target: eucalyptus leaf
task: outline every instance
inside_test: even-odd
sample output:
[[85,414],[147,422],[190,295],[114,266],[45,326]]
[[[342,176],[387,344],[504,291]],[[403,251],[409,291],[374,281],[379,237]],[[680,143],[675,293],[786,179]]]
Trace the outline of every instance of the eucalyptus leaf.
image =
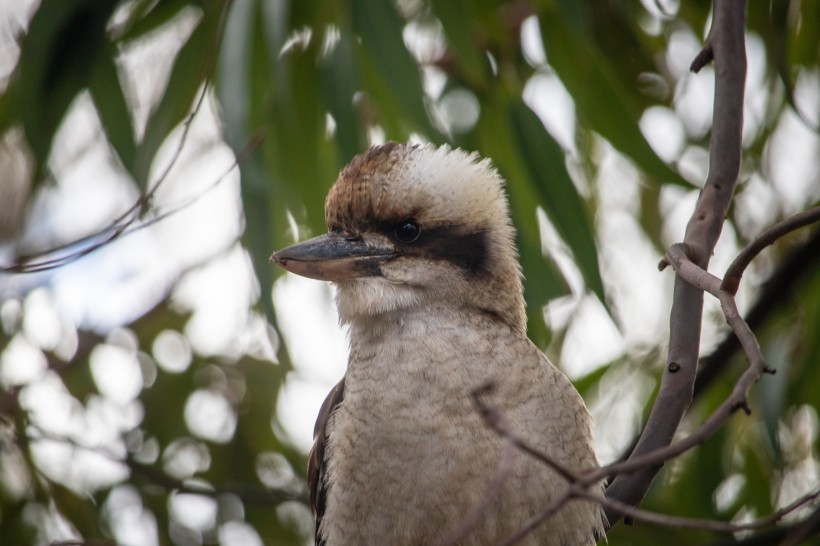
[[629,89],[625,88],[608,64],[603,55],[594,45],[573,31],[566,21],[556,14],[551,14],[540,19],[542,35],[549,63],[556,71],[575,102],[579,116],[585,125],[599,133],[621,152],[630,158],[656,183],[674,183],[688,186],[679,173],[668,166],[654,152],[641,132],[638,123],[642,113]]
[[594,228],[576,188],[566,169],[564,152],[546,130],[537,115],[521,101],[514,101],[511,106],[510,115],[516,144],[520,151],[534,191],[539,197],[538,202],[544,208],[559,234],[572,251],[576,262],[588,286],[603,303],[606,299],[599,269],[596,245],[593,234]]
[[409,131],[418,131],[432,138],[436,133],[429,121],[423,101],[423,94],[418,67],[402,41],[404,22],[390,3],[377,0],[351,0],[353,30],[361,37],[362,43],[361,54],[365,70],[375,88],[381,109],[388,115],[393,112],[399,117],[391,124],[388,119],[384,120],[387,127],[392,127],[390,136],[402,140]]
[[149,176],[154,157],[172,130],[187,117],[195,106],[195,100],[211,74],[219,48],[219,31],[223,7],[218,3],[208,3],[198,24],[176,55],[167,84],[158,103],[153,110],[149,118],[142,138],[137,148],[133,174],[139,186],[145,191],[151,182]]
[[118,76],[117,67],[111,56],[103,54],[98,60],[94,69],[90,87],[91,96],[109,141],[126,169],[133,171],[136,152],[135,132],[131,118],[130,110]]

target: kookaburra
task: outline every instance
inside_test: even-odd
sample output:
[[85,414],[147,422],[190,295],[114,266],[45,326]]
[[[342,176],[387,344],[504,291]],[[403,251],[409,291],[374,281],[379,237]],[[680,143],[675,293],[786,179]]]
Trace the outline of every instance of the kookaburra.
[[[543,463],[524,453],[515,453],[501,484],[491,488],[506,451],[505,439],[489,427],[473,405],[470,393],[485,384],[494,386],[486,399],[518,437],[577,473],[596,467],[588,412],[573,385],[527,338],[521,275],[502,179],[486,159],[448,147],[387,143],[356,157],[341,172],[326,201],[327,234],[275,252],[270,259],[292,273],[335,283],[340,320],[349,326],[350,352],[346,375],[327,397],[316,423],[315,441],[309,460],[310,499],[317,519],[316,544],[331,546],[377,545],[420,546],[433,544],[463,523],[467,514],[480,513],[475,526],[458,541],[459,545],[494,545],[518,531],[568,487],[565,480]],[[598,503],[573,499],[519,544],[579,546],[593,545],[603,534],[603,515]]]

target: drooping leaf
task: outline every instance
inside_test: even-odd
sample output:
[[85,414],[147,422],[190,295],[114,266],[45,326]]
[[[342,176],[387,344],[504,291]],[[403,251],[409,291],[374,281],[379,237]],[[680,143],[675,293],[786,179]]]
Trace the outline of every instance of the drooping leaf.
[[184,0],[165,0],[158,2],[151,0],[136,0],[132,4],[128,19],[120,25],[118,39],[125,42],[139,39],[171,22],[185,7],[190,7],[192,3]]
[[139,186],[144,190],[149,186],[149,174],[155,155],[169,134],[191,112],[197,94],[210,76],[218,52],[220,35],[218,31],[225,7],[218,2],[206,3],[200,20],[196,27],[177,53],[168,81],[161,98],[149,117],[145,130],[136,152],[133,174]]
[[799,2],[798,5],[800,9],[799,16],[793,23],[793,27],[789,29],[793,34],[789,55],[789,63],[806,67],[817,64],[818,58],[820,58],[820,5],[816,2]]
[[521,149],[516,146],[516,140],[509,122],[509,98],[502,94],[493,94],[481,102],[482,115],[476,128],[478,149],[482,155],[493,158],[494,163],[506,180],[512,215],[516,219],[517,239],[521,263],[525,279],[525,295],[528,317],[528,334],[535,343],[543,348],[551,337],[545,324],[542,309],[549,300],[567,293],[568,289],[566,282],[558,271],[555,263],[546,257],[542,251],[536,212],[539,201],[532,184]]
[[596,245],[593,234],[593,226],[582,200],[565,166],[564,152],[546,130],[537,115],[522,101],[515,101],[511,104],[510,115],[516,146],[521,150],[521,154],[535,193],[539,196],[539,203],[544,209],[560,235],[572,251],[576,262],[589,288],[597,295],[601,302],[606,302],[603,286],[599,270]]
[[349,29],[341,29],[338,43],[332,52],[322,63],[323,89],[325,103],[336,124],[336,135],[334,139],[339,149],[340,163],[345,164],[367,147],[366,122],[358,112],[354,104],[355,96],[361,85],[357,64],[355,38]]
[[98,510],[90,498],[83,498],[69,488],[51,481],[49,485],[50,496],[61,515],[71,522],[81,536],[89,538],[102,537],[102,532],[100,522],[98,518]]
[[488,64],[476,42],[471,22],[473,18],[473,8],[469,2],[464,0],[432,0],[431,5],[433,12],[443,25],[448,44],[451,49],[463,78],[476,87],[482,87],[486,80],[488,69]]
[[103,54],[99,56],[94,68],[89,90],[109,142],[116,152],[120,160],[128,171],[133,171],[136,151],[135,133],[128,104],[123,91],[115,63],[110,55]]
[[578,32],[558,12],[548,14],[540,19],[542,36],[550,65],[554,68],[575,102],[578,114],[583,124],[602,135],[617,149],[635,162],[656,183],[673,183],[687,185],[681,175],[664,163],[654,152],[641,132],[638,124],[642,112],[632,95],[634,91],[624,86],[608,64],[604,56],[591,41]]
[[35,13],[22,44],[20,58],[7,95],[19,111],[26,138],[40,168],[45,166],[51,150],[54,136],[68,109],[80,91],[88,86],[98,59],[106,54],[106,26],[116,3],[85,0],[81,2],[43,2]]
[[384,116],[381,120],[390,137],[404,140],[410,131],[417,131],[434,139],[437,133],[430,124],[423,101],[423,93],[419,69],[402,41],[404,22],[391,3],[378,0],[351,0],[353,29],[362,41],[361,55],[364,75],[375,93]]

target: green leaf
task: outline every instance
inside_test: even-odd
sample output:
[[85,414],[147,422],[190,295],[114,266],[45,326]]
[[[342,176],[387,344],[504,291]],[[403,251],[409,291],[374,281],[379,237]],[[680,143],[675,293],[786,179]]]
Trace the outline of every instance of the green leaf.
[[153,0],[136,0],[133,4],[133,8],[130,12],[129,17],[120,27],[121,35],[119,39],[123,41],[132,41],[142,37],[158,29],[167,24],[185,8],[191,6],[193,2],[182,0],[164,0],[160,2]]
[[348,28],[340,29],[339,41],[332,53],[323,63],[322,70],[324,99],[329,111],[336,123],[336,132],[335,141],[339,149],[340,163],[345,164],[367,147],[366,125],[361,119],[354,105],[354,96],[361,86],[356,59],[355,38]]
[[6,499],[3,499],[3,516],[0,520],[0,535],[10,544],[36,544],[38,536],[37,522],[31,521],[30,510],[26,510],[32,505],[24,500],[10,502]]
[[144,190],[148,187],[150,169],[155,155],[171,131],[190,114],[197,93],[210,75],[219,45],[213,40],[220,35],[217,31],[224,7],[219,2],[207,3],[200,22],[180,49],[175,59],[170,76],[161,98],[148,120],[143,137],[137,149],[134,166],[133,174],[139,186]]
[[790,61],[795,64],[809,67],[817,65],[820,54],[820,3],[816,2],[799,2],[800,14],[798,21],[791,30],[793,34],[790,52]]
[[568,292],[568,287],[553,261],[545,256],[542,250],[536,212],[536,207],[539,201],[530,180],[530,176],[520,149],[516,145],[509,121],[509,98],[502,93],[495,93],[481,101],[481,116],[476,127],[478,149],[483,156],[491,158],[501,174],[506,178],[511,211],[517,230],[517,243],[525,279],[524,286],[528,317],[528,335],[539,347],[545,347],[551,336],[545,324],[542,309],[547,302]]
[[111,55],[101,54],[95,65],[90,85],[91,96],[109,141],[117,153],[126,170],[133,171],[136,150],[135,131],[131,121],[131,113],[119,79],[116,65]]
[[[416,131],[434,138],[437,134],[430,123],[423,101],[424,96],[418,66],[407,50],[402,39],[404,22],[391,3],[380,0],[352,0],[352,11],[353,29],[362,39],[361,55],[364,74],[377,94],[379,105],[386,118],[381,120],[392,138],[405,139],[409,131]],[[396,117],[391,124],[390,113]]]
[[102,535],[99,519],[99,510],[88,499],[82,498],[68,488],[54,482],[49,482],[49,489],[50,497],[61,514],[76,528],[80,535],[88,539],[92,539]]
[[[237,155],[247,144],[251,134],[260,129],[266,112],[265,102],[270,94],[270,66],[265,39],[265,29],[258,4],[240,3],[233,8],[227,21],[216,85],[226,129],[225,135],[229,144]],[[241,163],[242,181],[241,188],[246,227],[242,237],[253,258],[253,268],[264,292],[268,292],[273,283],[273,270],[261,257],[273,250],[272,246],[276,241],[271,239],[271,233],[286,231],[287,225],[284,210],[270,211],[274,206],[287,201],[286,194],[280,194],[278,200],[273,197],[272,184],[276,179],[274,173],[266,173],[259,150]],[[276,320],[271,297],[262,297],[262,303],[267,318],[274,325]]]
[[614,365],[617,365],[621,363],[611,362],[598,368],[584,376],[573,380],[573,384],[575,387],[584,398],[588,398],[590,390],[597,386],[604,375],[612,369]]
[[483,87],[486,80],[489,66],[487,61],[478,47],[473,35],[473,27],[470,23],[473,19],[472,12],[474,8],[471,3],[464,0],[432,0],[431,5],[432,10],[443,26],[450,48],[454,54],[463,78],[470,82],[474,87]]
[[600,275],[592,224],[581,198],[566,169],[564,152],[546,130],[537,115],[521,101],[513,101],[510,110],[510,120],[516,145],[520,150],[529,179],[534,191],[538,196],[538,202],[543,207],[559,234],[572,251],[576,262],[589,288],[597,295],[601,302],[606,302],[603,285]]
[[652,149],[641,132],[638,123],[642,112],[633,95],[636,91],[625,86],[592,41],[581,33],[574,31],[572,25],[557,13],[552,13],[540,19],[542,35],[549,63],[556,71],[575,102],[579,117],[584,124],[604,137],[617,149],[632,160],[657,183],[668,182],[689,186],[681,176],[661,160]]
[[12,127],[18,120],[17,113],[19,101],[16,91],[17,87],[13,79],[4,91],[0,93],[0,134],[4,133]]
[[[292,110],[290,98],[290,74],[286,65],[291,59],[279,57],[278,51],[285,38],[286,27],[279,22],[266,23],[262,4],[239,3],[232,9],[226,25],[216,86],[223,109],[227,140],[238,156],[253,138],[264,136],[260,148],[240,163],[242,178],[241,191],[246,228],[243,233],[243,241],[250,254],[254,271],[264,294],[260,301],[268,321],[279,331],[270,291],[278,270],[268,262],[268,256],[276,249],[293,243],[288,214],[303,218],[304,205],[300,202],[299,190],[313,193],[314,225],[322,223],[321,204],[325,190],[317,190],[315,185],[324,183],[317,174],[307,185],[299,173],[313,173],[316,147],[309,141],[297,140],[298,155],[289,156],[281,151],[281,143],[290,136],[304,138],[301,120]],[[286,347],[282,343],[277,357],[283,373],[292,367]],[[295,134],[289,136],[282,124],[290,124]],[[296,173],[296,179],[287,179],[284,172]],[[299,171],[299,161],[307,162],[306,169]],[[289,109],[288,117],[276,115]],[[319,138],[317,128],[313,130],[313,139]],[[311,57],[304,55],[299,60],[304,62]],[[283,78],[287,83],[278,84]]]
[[68,109],[79,92],[87,87],[99,56],[104,55],[106,41],[106,25],[116,3],[87,1],[81,2],[43,2],[32,18],[28,32],[23,40],[19,62],[12,78],[10,94],[15,108],[19,108],[22,122],[29,145],[42,172],[48,160],[54,136]]

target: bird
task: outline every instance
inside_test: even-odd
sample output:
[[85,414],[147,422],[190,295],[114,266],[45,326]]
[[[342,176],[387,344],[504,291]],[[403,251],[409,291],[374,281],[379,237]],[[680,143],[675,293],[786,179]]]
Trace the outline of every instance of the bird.
[[[291,273],[333,283],[340,322],[348,326],[349,356],[345,377],[328,394],[317,419],[308,465],[310,501],[316,520],[315,542],[324,546],[373,545],[419,546],[434,544],[473,546],[497,545],[529,524],[554,500],[569,489],[568,481],[545,463],[515,449],[509,456],[509,439],[491,428],[476,409],[475,392],[503,419],[512,435],[578,475],[599,467],[593,447],[590,415],[574,386],[527,337],[522,276],[503,178],[487,158],[445,145],[386,142],[355,157],[340,172],[325,201],[327,233],[272,253],[270,260]],[[604,535],[605,519],[599,502],[574,498],[517,543],[544,546],[588,546]],[[601,496],[603,484],[592,484],[588,492]],[[469,526],[465,523],[468,513],[477,515]]]

